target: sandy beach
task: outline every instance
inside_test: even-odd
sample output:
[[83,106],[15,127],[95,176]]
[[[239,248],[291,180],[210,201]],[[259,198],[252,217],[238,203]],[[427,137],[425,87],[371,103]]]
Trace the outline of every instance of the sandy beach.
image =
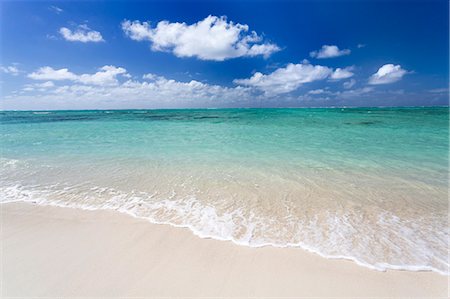
[[430,272],[389,271],[380,272],[361,267],[350,261],[325,259],[317,255],[294,248],[252,248],[239,246],[229,242],[198,238],[186,229],[154,224],[112,211],[91,211],[17,203],[1,204],[2,214],[2,297],[196,297],[415,297],[446,297],[448,293],[448,277]]

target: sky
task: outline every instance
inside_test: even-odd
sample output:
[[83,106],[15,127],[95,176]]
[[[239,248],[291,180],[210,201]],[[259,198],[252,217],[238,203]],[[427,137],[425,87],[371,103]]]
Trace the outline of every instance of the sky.
[[449,67],[449,5],[447,0],[399,1],[365,0],[359,1],[168,1],[0,1],[1,50],[0,57],[1,110],[95,109],[214,108],[248,107],[283,107],[422,106],[448,105]]

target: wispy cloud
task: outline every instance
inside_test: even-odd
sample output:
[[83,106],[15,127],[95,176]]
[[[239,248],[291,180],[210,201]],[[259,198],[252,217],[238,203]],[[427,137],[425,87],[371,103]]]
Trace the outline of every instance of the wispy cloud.
[[20,72],[16,65],[11,65],[9,66],[0,66],[0,71],[3,73],[9,74],[15,76],[17,76]]
[[47,8],[57,14],[59,14],[63,12],[64,10],[59,7],[55,6],[56,5],[52,5]]
[[343,83],[343,87],[346,89],[350,89],[351,88],[356,84],[356,80],[354,79],[350,79],[350,80]]

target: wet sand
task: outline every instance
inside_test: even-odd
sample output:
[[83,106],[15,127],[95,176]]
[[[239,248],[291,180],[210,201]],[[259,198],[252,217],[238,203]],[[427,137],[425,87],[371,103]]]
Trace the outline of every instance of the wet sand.
[[448,297],[448,277],[429,272],[390,271],[380,272],[361,267],[350,261],[340,260],[329,260],[297,248],[254,248],[239,246],[229,242],[198,238],[186,229],[154,224],[112,211],[91,211],[17,203],[1,204],[2,297],[112,297],[312,297]]

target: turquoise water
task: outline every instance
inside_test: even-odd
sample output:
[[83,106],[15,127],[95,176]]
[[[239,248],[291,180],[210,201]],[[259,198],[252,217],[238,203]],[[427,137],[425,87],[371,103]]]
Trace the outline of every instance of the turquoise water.
[[296,246],[332,258],[348,258],[361,265],[380,270],[389,269],[430,270],[448,274],[448,190],[448,108],[335,108],[329,109],[239,109],[205,110],[54,111],[44,112],[1,112],[2,179],[0,187],[0,198],[3,202],[23,201],[92,209],[113,209],[155,222],[187,227],[200,237],[211,237],[249,246]]

